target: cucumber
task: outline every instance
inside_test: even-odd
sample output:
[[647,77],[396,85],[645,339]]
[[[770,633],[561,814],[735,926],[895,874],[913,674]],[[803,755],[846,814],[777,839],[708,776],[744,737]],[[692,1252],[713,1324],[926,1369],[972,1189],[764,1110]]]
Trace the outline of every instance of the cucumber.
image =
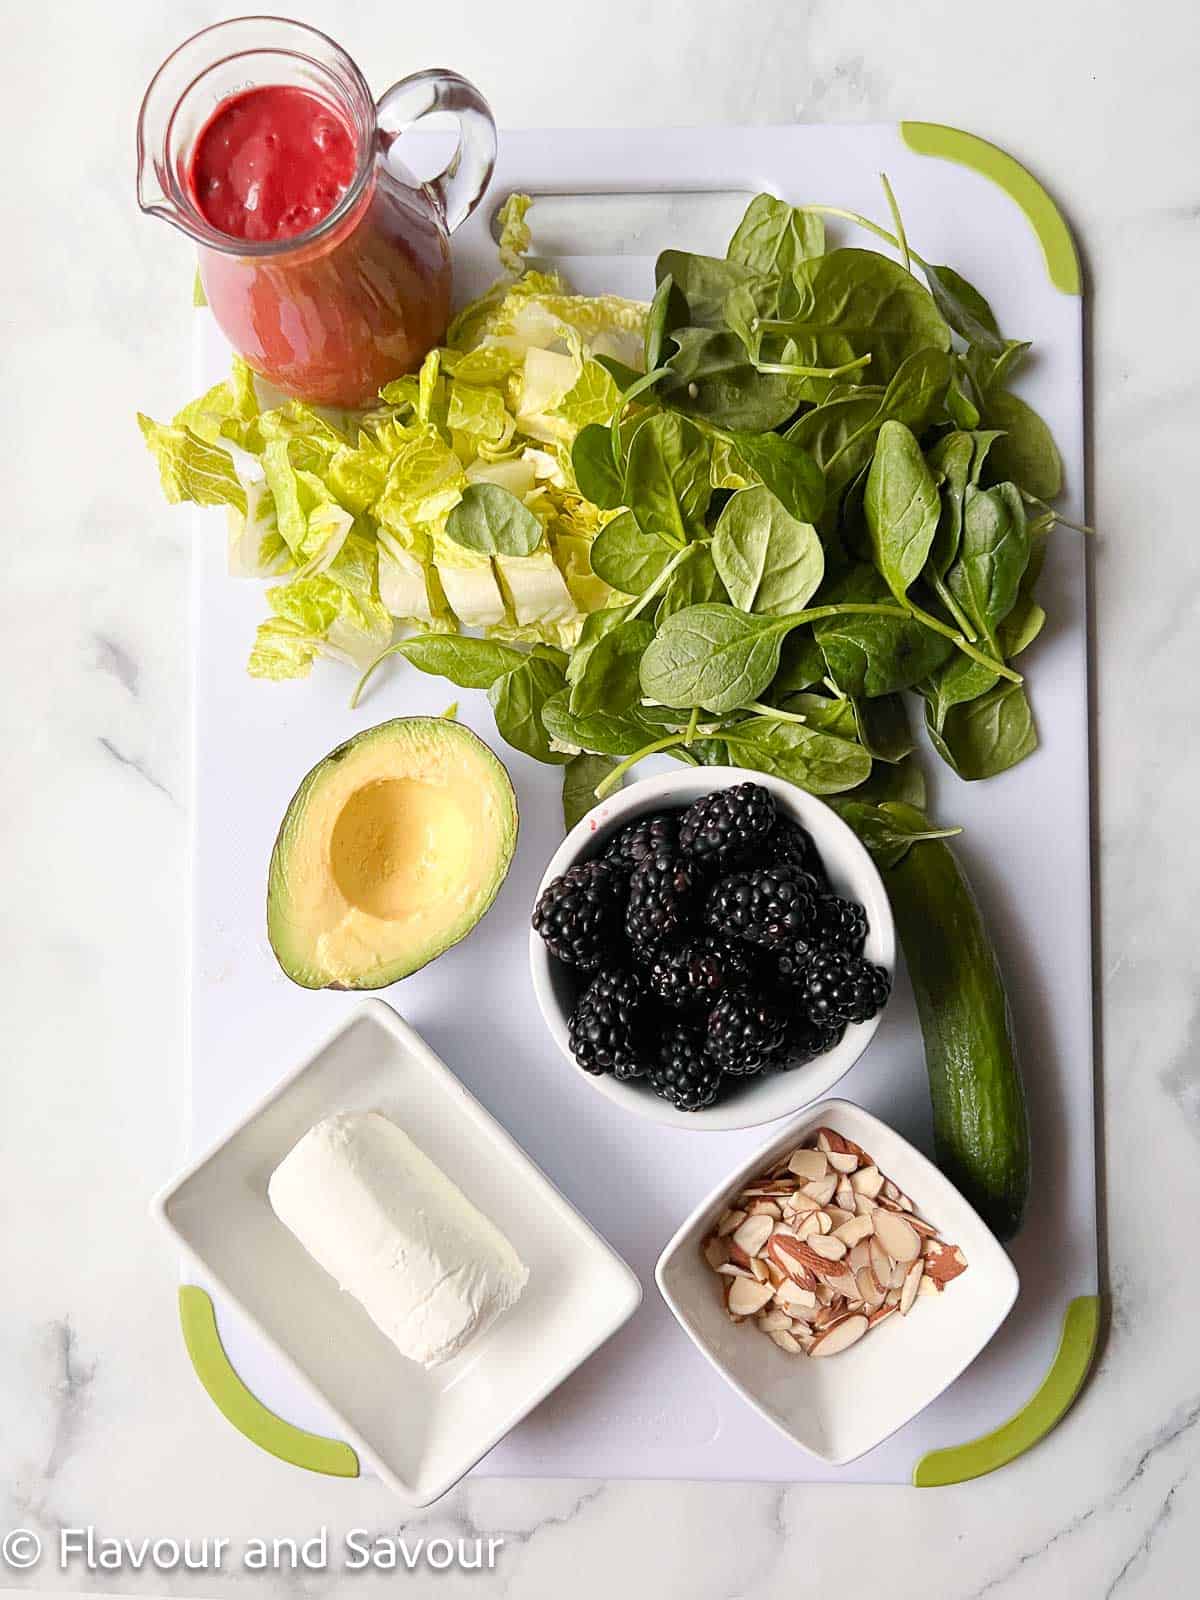
[[884,873],[914,993],[925,1046],[938,1163],[1002,1241],[1011,1238],[1021,1227],[1028,1197],[1030,1176],[1029,1130],[1024,1093],[1014,1045],[1010,1011],[997,959],[969,884],[949,846],[940,840],[915,843],[899,864]]

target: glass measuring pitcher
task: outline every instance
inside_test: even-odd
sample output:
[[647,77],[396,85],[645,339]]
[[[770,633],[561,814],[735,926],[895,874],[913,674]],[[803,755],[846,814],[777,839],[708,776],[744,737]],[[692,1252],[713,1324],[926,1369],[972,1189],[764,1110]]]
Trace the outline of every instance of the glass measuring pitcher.
[[[306,25],[280,18],[246,17],[216,24],[191,37],[163,63],[146,92],[138,121],[138,202],[142,210],[172,223],[196,242],[204,293],[223,333],[254,369],[288,394],[317,403],[353,407],[369,405],[382,385],[417,366],[442,336],[448,320],[451,294],[450,235],[477,205],[491,176],[496,152],[496,130],[487,102],[469,82],[448,70],[431,69],[400,80],[376,103],[358,67],[329,37]],[[353,175],[327,215],[293,236],[255,239],[222,232],[204,215],[191,169],[195,148],[218,109],[258,88],[306,90],[344,123],[353,144]],[[424,183],[409,174],[388,151],[404,129],[434,110],[453,113],[458,125],[458,147],[442,174]]]

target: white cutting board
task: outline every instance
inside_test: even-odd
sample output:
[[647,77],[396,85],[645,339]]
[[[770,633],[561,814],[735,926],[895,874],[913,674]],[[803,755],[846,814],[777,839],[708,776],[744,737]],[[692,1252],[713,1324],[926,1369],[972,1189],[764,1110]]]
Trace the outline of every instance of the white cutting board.
[[[636,1318],[475,1469],[501,1475],[907,1482],[925,1451],[964,1442],[1006,1421],[1034,1392],[1053,1360],[1069,1300],[1097,1290],[1093,1109],[1086,600],[1085,559],[1076,533],[1056,531],[1039,593],[1050,616],[1044,635],[1024,657],[1042,748],[1016,771],[982,784],[961,784],[930,755],[931,810],[966,827],[959,847],[1000,949],[1024,1051],[1036,1161],[1030,1218],[1012,1253],[1023,1283],[1016,1309],[992,1345],[940,1401],[868,1457],[838,1472],[812,1461],[754,1414],[691,1347],[654,1290],[652,1271],[659,1250],[700,1197],[762,1141],[769,1130],[705,1134],[656,1126],[612,1106],[566,1069],[539,1021],[526,964],[526,926],[536,884],[561,835],[560,770],[541,766],[500,742],[484,697],[402,668],[380,678],[357,712],[346,709],[353,677],[326,663],[307,682],[279,685],[251,681],[243,666],[264,607],[260,586],[226,577],[222,517],[198,513],[192,638],[195,652],[194,933],[192,959],[191,1150],[204,1150],[301,1058],[358,996],[301,991],[281,975],[264,936],[264,876],[277,825],[299,780],[323,754],[354,732],[397,714],[439,714],[449,703],[506,761],[520,798],[521,836],[515,864],[492,912],[464,943],[385,995],[638,1272],[647,1292]],[[1051,423],[1066,462],[1068,516],[1083,517],[1081,300],[1052,286],[1037,236],[1021,208],[996,184],[965,166],[912,153],[893,125],[506,134],[490,198],[454,241],[460,298],[476,293],[496,274],[489,219],[510,189],[591,199],[534,205],[535,248],[562,267],[575,288],[650,297],[654,254],[667,244],[720,254],[748,196],[767,188],[794,202],[827,202],[885,218],[878,173],[889,173],[912,242],[928,259],[950,263],[987,294],[1006,333],[1034,340],[1036,355],[1018,386]],[[837,1089],[930,1148],[923,1050],[904,976],[869,1052]],[[219,1330],[235,1369],[265,1405],[303,1428],[336,1431],[218,1297]],[[198,313],[196,392],[225,375],[228,356],[207,310]],[[865,242],[837,225],[836,242]]]

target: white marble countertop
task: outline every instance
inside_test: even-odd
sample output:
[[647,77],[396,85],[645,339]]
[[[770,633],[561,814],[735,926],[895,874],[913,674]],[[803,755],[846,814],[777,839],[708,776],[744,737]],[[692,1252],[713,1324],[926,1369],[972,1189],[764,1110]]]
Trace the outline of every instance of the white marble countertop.
[[[164,515],[131,413],[170,414],[187,388],[187,245],[135,212],[132,122],[145,80],[179,37],[235,8],[128,0],[116,9],[60,2],[26,9],[8,40],[3,167],[11,239],[3,261],[5,437],[10,441],[3,688],[3,1076],[0,1080],[0,1530],[89,1524],[108,1536],[308,1536],[326,1524],[335,1547],[347,1528],[502,1539],[493,1573],[438,1574],[438,1594],[740,1596],[788,1596],[825,1581],[846,1596],[1098,1595],[1159,1596],[1193,1579],[1200,1405],[1192,1329],[1200,1298],[1191,1282],[1200,1109],[1191,1045],[1195,1007],[1190,771],[1200,395],[1191,366],[1200,333],[1196,85],[1200,25],[1182,4],[1013,0],[1006,6],[843,6],[824,0],[672,0],[510,7],[465,0],[403,9],[374,0],[306,5],[303,16],[336,35],[377,81],[445,60],[486,89],[502,127],[923,118],[975,130],[1025,160],[1046,180],[1077,229],[1091,291],[1092,518],[1103,530],[1095,548],[1103,1163],[1111,1319],[1095,1375],[1074,1411],[1043,1446],[994,1477],[949,1490],[471,1480],[424,1516],[407,1516],[379,1484],[315,1478],[271,1461],[224,1424],[188,1369],[174,1306],[175,1260],[147,1217],[146,1200],[178,1163],[184,1086],[188,739],[186,521]],[[342,1574],[335,1560],[323,1574],[59,1574],[48,1560],[21,1581],[51,1591],[332,1594]],[[357,1593],[382,1593],[403,1574],[360,1574]]]

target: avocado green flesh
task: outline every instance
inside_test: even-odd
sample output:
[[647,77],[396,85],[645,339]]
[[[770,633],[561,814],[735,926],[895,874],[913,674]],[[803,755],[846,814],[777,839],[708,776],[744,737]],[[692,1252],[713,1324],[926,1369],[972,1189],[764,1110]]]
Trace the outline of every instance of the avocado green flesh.
[[516,799],[507,771],[492,751],[468,728],[443,718],[396,719],[360,733],[333,751],[306,776],[287,808],[272,854],[268,878],[267,921],[270,944],[286,976],[305,988],[377,989],[391,984],[423,967],[468,934],[491,906],[512,862],[518,827]]

